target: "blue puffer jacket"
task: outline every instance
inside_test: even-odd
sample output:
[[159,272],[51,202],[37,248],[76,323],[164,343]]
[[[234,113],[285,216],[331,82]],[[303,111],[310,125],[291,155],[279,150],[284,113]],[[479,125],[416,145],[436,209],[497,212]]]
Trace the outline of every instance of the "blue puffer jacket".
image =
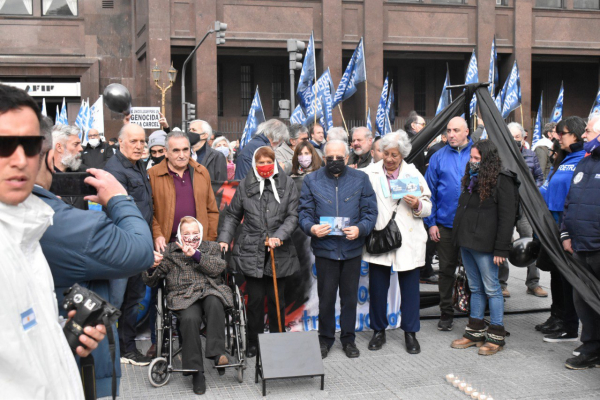
[[580,161],[575,170],[568,195],[566,199],[561,230],[561,240],[572,239],[572,247],[576,252],[587,251],[600,251],[600,155],[593,155],[585,158]]
[[[376,196],[368,177],[364,172],[347,167],[337,178],[328,172],[326,168],[322,168],[306,176],[303,182],[299,205],[299,224],[301,228],[311,239],[311,245],[315,256],[337,260],[344,260],[353,258],[361,255],[365,238],[374,228],[378,214]],[[342,236],[327,236],[320,238],[314,237],[310,231],[312,226],[320,223],[320,216],[327,217],[333,217],[337,216],[350,218],[350,226],[357,226],[359,230],[359,237],[351,241]]]
[[452,229],[461,191],[461,181],[465,173],[466,166],[470,158],[470,153],[473,142],[469,139],[469,143],[459,151],[455,148],[448,145],[437,151],[431,158],[425,176],[428,185],[432,193],[431,197],[432,205],[431,215],[423,220],[428,227],[439,225]]
[[252,161],[255,151],[259,148],[265,146],[270,146],[270,142],[268,138],[263,134],[257,134],[252,140],[245,145],[237,157],[236,161],[235,180],[242,180],[247,176],[248,171],[252,170]]
[[[54,210],[53,225],[47,229],[40,241],[44,255],[48,261],[53,277],[59,306],[64,298],[64,290],[77,283],[92,290],[104,299],[109,299],[109,280],[133,276],[151,267],[154,261],[152,235],[149,227],[133,200],[128,196],[117,196],[110,200],[107,207],[107,215],[103,212],[79,210],[65,203],[53,194],[36,185],[32,192]],[[112,370],[108,342],[106,337],[92,354],[95,360],[96,389],[98,398],[111,395],[111,384]],[[116,328],[113,324],[116,346],[115,363],[117,378],[121,377],[119,347],[119,342]]]
[[521,149],[521,153],[525,161],[533,176],[537,186],[540,187],[544,184],[544,177],[537,155],[533,151],[528,149],[523,146]]
[[540,187],[540,191],[548,207],[551,212],[562,212],[564,208],[565,200],[568,194],[574,172],[578,164],[585,155],[581,142],[571,145],[572,152],[567,155],[560,165],[555,174],[553,167],[551,169],[547,179],[542,187]]

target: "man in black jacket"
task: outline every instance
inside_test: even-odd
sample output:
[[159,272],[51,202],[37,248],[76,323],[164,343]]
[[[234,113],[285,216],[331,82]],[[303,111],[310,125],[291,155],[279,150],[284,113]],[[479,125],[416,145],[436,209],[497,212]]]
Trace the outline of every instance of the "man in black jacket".
[[81,156],[83,164],[90,168],[104,169],[105,165],[109,158],[114,155],[114,150],[100,137],[99,132],[95,129],[89,129],[87,136],[88,141]]
[[[149,180],[141,158],[146,140],[144,128],[136,124],[130,123],[123,126],[119,133],[119,151],[107,162],[105,170],[113,175],[119,181],[134,200],[138,208],[141,212],[150,229],[152,228],[153,210],[152,192]],[[110,282],[110,303],[121,309],[122,313],[118,325],[120,346],[122,353],[121,362],[136,365],[148,365],[151,359],[141,354],[135,344],[138,304],[145,296],[145,286],[139,273],[127,279],[115,279]]]
[[[409,115],[404,126],[404,129],[407,133],[410,140],[413,141],[417,134],[424,128],[426,124],[424,118],[419,115],[413,111]],[[418,170],[424,175],[426,171],[425,158],[425,153],[421,153],[416,155],[415,160],[414,158],[413,163]]]
[[200,120],[190,122],[188,136],[192,149],[192,158],[207,169],[212,181],[227,181],[227,160],[223,154],[211,148],[207,143],[213,132],[211,127],[206,121]]

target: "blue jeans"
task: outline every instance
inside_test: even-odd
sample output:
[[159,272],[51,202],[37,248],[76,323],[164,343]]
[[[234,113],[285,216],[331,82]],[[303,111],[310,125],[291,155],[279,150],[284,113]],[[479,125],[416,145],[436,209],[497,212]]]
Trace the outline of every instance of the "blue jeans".
[[123,278],[121,279],[116,279],[110,280],[109,297],[108,301],[115,307],[120,310],[124,299],[125,293],[127,286],[128,278]]
[[489,304],[491,325],[498,325],[503,326],[504,301],[500,284],[498,277],[498,269],[500,268],[493,263],[493,253],[486,253],[477,251],[463,247],[461,247],[461,254],[471,292],[470,311],[471,318],[479,319],[483,319],[486,307],[486,300],[489,300]]

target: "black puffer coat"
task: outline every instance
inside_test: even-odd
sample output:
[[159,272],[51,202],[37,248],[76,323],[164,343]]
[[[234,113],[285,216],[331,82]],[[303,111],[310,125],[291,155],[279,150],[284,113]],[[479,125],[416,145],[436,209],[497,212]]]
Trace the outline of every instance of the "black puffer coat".
[[217,242],[231,243],[237,227],[243,219],[242,231],[233,248],[232,257],[232,266],[236,272],[240,272],[247,276],[259,278],[265,275],[272,276],[272,272],[269,267],[265,272],[265,247],[264,243],[267,236],[280,239],[284,244],[274,250],[277,278],[291,275],[300,269],[295,246],[291,241],[291,237],[298,224],[298,205],[299,197],[296,185],[293,180],[281,171],[274,178],[281,203],[277,202],[273,194],[271,183],[266,179],[262,196],[260,196],[260,183],[251,169],[246,177],[240,184],[230,204],[222,227]]

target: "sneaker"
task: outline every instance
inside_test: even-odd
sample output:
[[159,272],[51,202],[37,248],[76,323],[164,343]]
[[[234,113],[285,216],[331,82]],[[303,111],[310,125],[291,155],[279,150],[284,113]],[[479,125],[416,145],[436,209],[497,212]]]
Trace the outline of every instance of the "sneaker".
[[135,351],[126,353],[120,358],[121,364],[130,364],[138,366],[145,366],[149,365],[152,359],[142,354],[136,349]]
[[600,367],[600,355],[588,355],[580,354],[579,356],[568,359],[565,364],[566,368],[574,370],[579,370],[591,368]]
[[511,297],[510,293],[507,288],[508,287],[503,287],[502,290],[502,294],[504,298],[508,298]]
[[343,345],[343,350],[348,358],[358,358],[360,354],[360,353],[354,342],[352,342]]
[[543,340],[546,342],[550,342],[552,343],[559,342],[578,341],[578,337],[577,333],[571,333],[564,331],[559,331],[561,332],[557,332],[546,335]]
[[528,288],[526,292],[528,294],[533,295],[537,297],[548,297],[548,292],[543,289],[539,286],[538,286],[533,289]]
[[436,285],[440,282],[439,281],[438,275],[437,275],[434,274],[429,277],[421,277],[419,281],[420,283],[427,284],[431,284]]
[[572,354],[576,357],[580,355],[582,347],[583,347],[583,344],[579,346],[573,350]]
[[440,319],[438,323],[438,330],[443,331],[451,331],[453,327],[453,315],[447,314],[442,314]]

